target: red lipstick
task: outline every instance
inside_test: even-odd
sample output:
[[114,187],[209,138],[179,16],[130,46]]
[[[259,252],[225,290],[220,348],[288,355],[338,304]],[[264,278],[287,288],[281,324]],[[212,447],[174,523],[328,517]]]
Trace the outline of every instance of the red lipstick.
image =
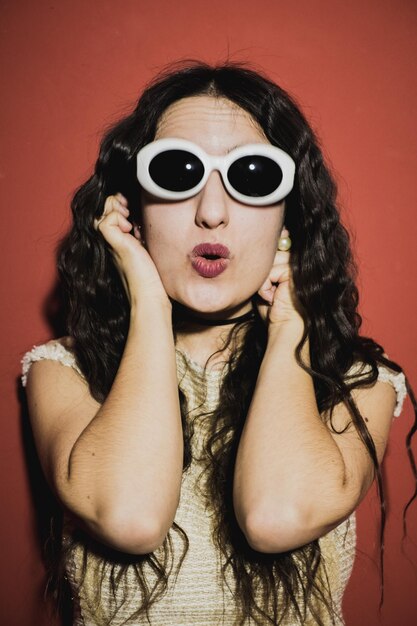
[[223,272],[227,267],[229,263],[230,253],[229,249],[224,245],[217,243],[210,243],[206,242],[198,245],[194,247],[191,253],[191,262],[193,267],[200,276],[207,278],[214,278]]

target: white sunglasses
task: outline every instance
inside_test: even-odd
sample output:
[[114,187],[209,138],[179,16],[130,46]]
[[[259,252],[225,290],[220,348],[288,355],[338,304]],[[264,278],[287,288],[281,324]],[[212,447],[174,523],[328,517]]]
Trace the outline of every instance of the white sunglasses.
[[262,206],[279,202],[290,192],[294,184],[295,164],[292,158],[281,149],[270,144],[255,143],[237,147],[224,156],[209,155],[199,146],[187,140],[174,138],[163,138],[147,144],[137,154],[137,178],[144,189],[158,198],[169,200],[184,200],[200,192],[213,169],[219,171],[226,189],[231,196],[240,202],[256,206]]

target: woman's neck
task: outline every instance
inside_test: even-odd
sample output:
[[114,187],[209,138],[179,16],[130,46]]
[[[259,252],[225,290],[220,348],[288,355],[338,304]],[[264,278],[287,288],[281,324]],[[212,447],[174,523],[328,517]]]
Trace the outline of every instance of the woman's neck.
[[[244,336],[244,330],[247,326],[246,322],[250,323],[254,316],[254,312],[250,303],[246,310],[242,309],[231,311],[226,314],[222,313],[204,315],[187,309],[179,305],[175,305],[173,309],[173,319],[176,341],[176,347],[187,354],[189,358],[203,367],[211,355],[220,351],[210,362],[213,367],[224,363],[230,356]],[[228,337],[237,323],[240,327],[235,336],[236,340],[226,347]]]

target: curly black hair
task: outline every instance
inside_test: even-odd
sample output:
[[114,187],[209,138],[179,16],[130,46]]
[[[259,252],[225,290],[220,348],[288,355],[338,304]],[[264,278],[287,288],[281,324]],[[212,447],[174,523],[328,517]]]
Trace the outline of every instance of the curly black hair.
[[[67,294],[68,334],[72,337],[74,354],[94,398],[102,403],[109,392],[121,360],[129,326],[129,305],[125,291],[106,242],[93,228],[93,220],[101,215],[106,197],[120,191],[128,200],[132,223],[140,223],[140,190],[135,171],[136,154],[140,148],[154,139],[158,122],[168,106],[182,98],[202,94],[225,98],[247,111],[263,130],[269,141],[291,155],[296,164],[295,186],[286,199],[285,223],[292,236],[291,265],[296,296],[300,304],[306,330],[296,350],[297,361],[312,377],[319,411],[332,410],[337,403],[344,402],[350,411],[351,419],[373,462],[381,503],[381,557],[385,522],[385,502],[381,472],[373,440],[351,394],[353,388],[372,384],[377,380],[379,363],[401,373],[401,367],[385,355],[381,344],[359,334],[362,320],[358,312],[357,268],[352,257],[349,234],[342,223],[336,203],[337,190],[313,132],[294,100],[281,88],[259,72],[241,64],[229,63],[213,66],[198,61],[172,66],[147,86],[133,112],[110,129],[103,139],[94,173],[77,191],[72,202],[73,226],[59,248],[59,272]],[[266,346],[266,327],[258,315],[253,320],[233,329],[228,340],[233,341],[237,332],[243,329],[243,337],[223,379],[219,405],[209,418],[212,428],[206,447],[206,500],[215,514],[214,538],[236,580],[237,624],[243,624],[249,616],[257,624],[282,624],[290,614],[304,624],[308,613],[318,625],[334,623],[333,607],[318,540],[296,550],[278,554],[263,554],[251,549],[243,537],[234,515],[232,499],[233,470],[238,444]],[[184,539],[184,558],[188,545],[187,533],[174,523],[164,543],[165,557],[161,563],[153,554],[121,557],[102,550],[102,574],[111,563],[113,587],[117,586],[116,567],[135,568],[138,582],[138,609],[131,618],[148,614],[149,607],[166,591],[172,532],[178,532]],[[48,589],[56,596],[63,579],[64,565],[73,544],[59,545],[59,526]],[[192,457],[186,398],[179,390],[184,438],[184,470],[189,467]],[[410,441],[417,426],[417,405],[407,380],[407,387],[416,415],[407,443],[413,474],[417,477]],[[357,360],[369,366],[360,378],[350,379],[345,374]],[[155,588],[149,589],[144,578],[145,564],[151,564],[158,577]],[[301,350],[308,336],[310,341],[311,368],[302,363]],[[91,542],[84,536],[86,568]]]

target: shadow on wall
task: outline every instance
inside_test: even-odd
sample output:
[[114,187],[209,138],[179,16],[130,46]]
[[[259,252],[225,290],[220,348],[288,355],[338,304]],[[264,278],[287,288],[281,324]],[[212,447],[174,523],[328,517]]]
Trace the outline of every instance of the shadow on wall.
[[35,445],[29,417],[26,396],[19,377],[17,381],[17,391],[20,407],[21,438],[24,451],[25,465],[28,482],[30,487],[33,529],[39,556],[45,566],[45,576],[41,586],[37,591],[43,600],[47,614],[51,620],[51,624],[59,624],[63,626],[71,626],[73,620],[69,586],[65,580],[59,600],[61,607],[58,616],[54,611],[54,604],[51,598],[45,594],[48,580],[48,571],[50,566],[58,557],[56,548],[62,526],[62,511],[45,478],[38,457]]
[[[45,478],[38,458],[29,417],[26,395],[19,376],[16,382],[20,411],[21,438],[24,452],[26,474],[30,488],[32,511],[33,531],[38,552],[39,558],[43,563],[45,568],[45,576],[41,586],[37,591],[44,604],[46,613],[54,625],[71,626],[73,621],[72,608],[69,585],[65,582],[59,597],[55,597],[55,603],[46,591],[47,584],[54,581],[48,581],[50,565],[58,559],[57,547],[62,527],[62,510],[58,503]],[[43,306],[43,315],[51,329],[52,336],[57,338],[66,335],[64,298],[61,284],[57,281],[48,295]],[[60,610],[57,615],[54,605],[59,598],[60,605]]]
[[67,315],[66,310],[64,290],[61,282],[57,280],[45,300],[42,309],[43,316],[51,329],[51,333],[54,338],[58,338],[67,335],[66,322]]

